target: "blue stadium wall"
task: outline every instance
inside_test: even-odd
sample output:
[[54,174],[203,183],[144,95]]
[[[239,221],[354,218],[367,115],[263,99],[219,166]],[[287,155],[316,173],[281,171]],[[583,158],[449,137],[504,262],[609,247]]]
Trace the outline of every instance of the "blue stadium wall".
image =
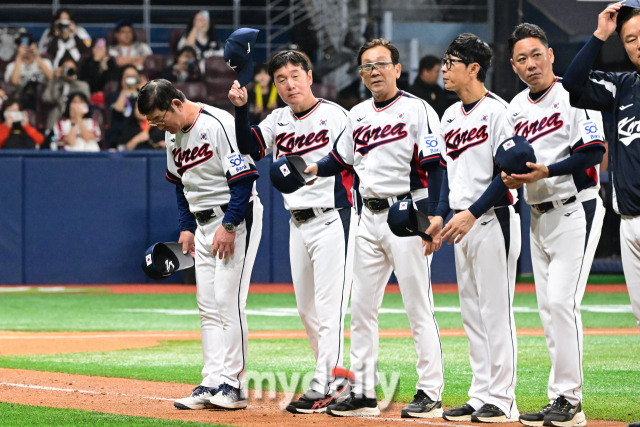
[[[71,153],[42,151],[18,152],[0,151],[0,284],[141,283],[150,282],[142,272],[140,267],[145,249],[157,241],[176,241],[179,236],[174,186],[165,180],[166,160],[164,152],[131,152]],[[281,195],[272,188],[268,176],[269,160],[262,160],[258,165],[261,177],[258,181],[258,192],[265,208],[263,234],[252,278],[253,283],[289,283],[291,279],[289,267],[289,215],[284,209]],[[445,245],[435,256],[432,269],[433,283],[452,283],[456,281],[452,246]],[[528,258],[528,233],[523,234],[523,260]],[[180,281],[179,274],[167,281]],[[530,271],[530,267],[522,265],[524,271]]]

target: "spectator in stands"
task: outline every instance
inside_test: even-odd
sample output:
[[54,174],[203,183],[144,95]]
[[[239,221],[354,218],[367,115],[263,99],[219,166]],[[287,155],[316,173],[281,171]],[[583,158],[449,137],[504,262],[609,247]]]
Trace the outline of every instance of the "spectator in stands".
[[144,61],[147,56],[152,54],[152,51],[148,44],[138,41],[132,23],[127,20],[121,20],[116,23],[114,35],[115,39],[115,44],[110,46],[108,50],[110,56],[115,58],[116,64],[120,67],[127,65],[135,65],[141,72],[143,69]]
[[49,59],[43,58],[39,53],[35,41],[31,35],[22,33],[19,38],[19,42],[15,60],[7,65],[5,72],[5,81],[13,85],[16,89],[14,93],[18,94],[23,108],[36,110],[37,84],[49,82],[53,76],[53,68]]
[[89,98],[84,92],[74,92],[69,94],[68,101],[62,118],[58,121],[54,128],[54,133],[59,146],[66,151],[100,151],[99,141],[101,136],[101,131],[97,122],[91,117],[90,110]]
[[120,72],[114,59],[107,54],[106,41],[104,38],[98,38],[93,41],[91,56],[85,59],[82,64],[78,73],[79,79],[85,81],[89,84],[90,90],[92,95],[91,100],[91,104],[104,108],[105,103],[103,91],[106,83],[111,80],[118,80]]
[[107,135],[107,145],[108,149],[115,149],[119,151],[129,151],[143,149],[165,149],[165,132],[158,129],[158,127],[149,125],[146,117],[139,112],[136,101],[133,107],[133,114],[126,119],[122,114],[115,115],[112,119],[111,126]]
[[255,123],[262,121],[268,113],[275,109],[286,105],[279,96],[276,88],[268,72],[268,65],[263,63],[258,65],[254,69],[254,81],[253,86],[248,95],[248,101],[250,105],[250,122]]
[[194,14],[186,29],[185,33],[178,42],[177,48],[180,50],[186,46],[190,46],[194,48],[197,54],[198,60],[203,60],[213,56],[222,56],[224,52],[222,44],[217,40],[215,26],[214,22],[210,18],[210,13],[206,10],[201,10]]
[[33,149],[43,143],[44,137],[38,130],[29,123],[29,116],[27,112],[23,110],[18,98],[10,98],[3,103],[2,110],[2,117],[4,120],[0,125],[0,148],[5,149]]
[[184,46],[178,53],[173,64],[165,68],[162,73],[162,78],[174,83],[178,83],[204,81],[197,59],[197,54],[194,48],[190,46]]
[[[21,33],[26,33],[27,31],[24,27],[4,26],[0,26],[0,61],[7,63],[11,61],[14,57],[20,40]],[[5,72],[2,68],[0,71]]]
[[91,38],[85,29],[77,26],[71,13],[68,9],[62,8],[55,13],[49,28],[46,29],[41,38],[39,44],[40,53],[51,58],[54,69],[58,67],[60,60],[68,53],[77,63],[82,56],[88,54],[91,43]]
[[50,81],[43,93],[42,100],[51,106],[47,117],[46,128],[51,130],[61,117],[66,105],[69,94],[77,92],[81,92],[88,100],[90,97],[90,89],[88,83],[77,78],[77,65],[74,59],[69,55],[67,55],[60,60],[60,65],[56,70],[54,76]]
[[427,55],[420,60],[418,75],[413,84],[409,89],[408,92],[423,99],[432,106],[441,118],[446,109],[453,103],[446,91],[438,84],[438,80],[441,68],[441,60],[435,56]]
[[2,108],[3,103],[8,100],[8,97],[5,91],[1,88],[0,89],[0,108]]
[[109,104],[111,109],[111,125],[121,119],[128,118],[133,115],[134,107],[137,101],[138,93],[139,89],[147,82],[146,77],[143,76],[134,65],[126,65],[121,71],[120,83],[118,92],[114,95]]

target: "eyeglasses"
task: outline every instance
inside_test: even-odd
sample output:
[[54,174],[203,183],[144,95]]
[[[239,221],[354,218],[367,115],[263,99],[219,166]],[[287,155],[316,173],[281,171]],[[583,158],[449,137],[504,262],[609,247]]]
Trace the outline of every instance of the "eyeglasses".
[[153,126],[165,125],[164,120],[168,110],[166,110],[164,114],[160,120],[159,121],[157,120],[152,122],[152,121],[147,120],[148,124],[148,125]]
[[461,59],[446,58],[442,58],[441,61],[442,67],[448,69],[446,70],[450,70],[453,64],[454,63],[458,62],[462,63],[466,63],[467,62]]
[[372,69],[381,70],[387,70],[391,69],[394,64],[392,61],[387,61],[385,62],[378,62],[363,64],[358,67],[359,71],[366,74],[370,73],[374,70]]

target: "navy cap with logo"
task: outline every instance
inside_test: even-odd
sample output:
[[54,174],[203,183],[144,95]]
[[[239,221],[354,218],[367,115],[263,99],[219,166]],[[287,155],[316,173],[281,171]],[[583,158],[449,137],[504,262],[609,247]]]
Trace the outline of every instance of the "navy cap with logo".
[[270,178],[274,187],[279,191],[286,194],[292,193],[318,177],[314,175],[304,172],[307,166],[303,158],[298,155],[286,155],[278,158],[272,165],[270,169]]
[[427,215],[415,208],[411,199],[399,200],[391,206],[388,211],[387,222],[391,231],[397,236],[403,237],[406,236],[413,236],[417,235],[426,240],[431,241],[431,236],[423,232],[431,225]]
[[144,273],[150,278],[156,280],[164,280],[176,272],[194,266],[194,258],[189,254],[183,254],[182,249],[182,243],[174,242],[163,243],[159,242],[151,246],[146,250],[142,266]]
[[528,162],[536,163],[536,157],[533,148],[527,139],[519,135],[516,135],[501,142],[495,154],[495,159],[498,169],[508,174],[526,174],[532,170],[525,165]]
[[253,61],[252,54],[256,40],[258,36],[259,30],[248,28],[240,28],[232,33],[226,41],[224,49],[224,58],[228,65],[238,73],[238,80],[241,86],[245,86],[249,83],[253,81],[253,70],[254,66]]

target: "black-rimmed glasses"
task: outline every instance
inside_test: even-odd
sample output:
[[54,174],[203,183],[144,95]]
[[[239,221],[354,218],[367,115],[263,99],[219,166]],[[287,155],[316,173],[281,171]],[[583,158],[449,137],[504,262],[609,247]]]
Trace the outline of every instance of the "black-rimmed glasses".
[[160,120],[158,121],[151,121],[147,120],[149,125],[151,126],[155,126],[164,125],[164,120],[168,110],[166,110],[164,114]]
[[454,63],[458,62],[462,63],[466,63],[467,62],[461,59],[447,58],[442,58],[441,61],[442,67],[448,69],[446,70],[450,70],[453,64]]

